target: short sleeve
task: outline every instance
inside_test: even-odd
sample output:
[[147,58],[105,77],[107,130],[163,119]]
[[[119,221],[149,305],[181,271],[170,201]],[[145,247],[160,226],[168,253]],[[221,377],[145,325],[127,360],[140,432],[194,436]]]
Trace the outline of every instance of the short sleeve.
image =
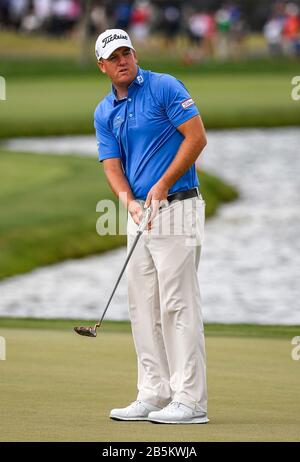
[[171,123],[176,127],[193,117],[200,114],[194,101],[191,97],[183,83],[171,75],[166,74],[162,74],[159,81],[158,92],[160,103],[162,104]]
[[101,119],[99,112],[96,109],[94,116],[94,123],[96,134],[97,143],[99,160],[102,161],[109,158],[121,158],[121,155],[118,143],[114,135],[107,125],[106,121]]

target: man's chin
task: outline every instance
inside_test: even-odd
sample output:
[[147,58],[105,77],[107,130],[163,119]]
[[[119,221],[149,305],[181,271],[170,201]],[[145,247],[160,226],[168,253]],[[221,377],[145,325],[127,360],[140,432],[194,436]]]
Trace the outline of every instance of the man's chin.
[[120,85],[130,85],[131,83],[134,79],[134,77],[127,74],[123,74],[125,75],[119,76],[117,84],[118,83]]

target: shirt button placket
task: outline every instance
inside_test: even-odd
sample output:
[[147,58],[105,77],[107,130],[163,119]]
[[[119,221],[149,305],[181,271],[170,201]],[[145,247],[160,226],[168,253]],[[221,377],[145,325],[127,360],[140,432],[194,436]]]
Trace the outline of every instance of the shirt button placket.
[[[129,118],[132,119],[134,115],[131,111],[129,114]],[[127,100],[128,102],[128,104],[132,102],[132,98],[129,97]]]

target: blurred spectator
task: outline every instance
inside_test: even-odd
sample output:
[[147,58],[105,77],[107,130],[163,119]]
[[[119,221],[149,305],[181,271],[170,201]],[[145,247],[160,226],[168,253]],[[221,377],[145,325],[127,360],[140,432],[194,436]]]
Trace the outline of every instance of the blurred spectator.
[[108,22],[106,10],[104,6],[100,5],[94,5],[91,12],[91,32],[90,30],[91,35],[98,35],[109,27]]
[[218,34],[217,47],[217,53],[219,57],[224,58],[228,58],[230,53],[230,25],[231,27],[230,20],[230,13],[228,9],[224,6],[217,10],[215,17]]
[[168,5],[163,8],[162,15],[162,20],[160,26],[160,32],[164,35],[165,39],[165,44],[167,48],[174,46],[174,42],[176,37],[180,30],[181,14],[180,10],[177,6],[173,5]]
[[300,22],[299,7],[294,3],[289,3],[285,4],[281,2],[279,3],[274,3],[270,17],[267,21],[263,29],[264,35],[268,45],[269,52],[273,57],[283,53],[289,56],[300,56]]
[[49,22],[48,31],[51,35],[62,36],[71,31],[75,24],[79,21],[81,12],[80,0],[52,0],[51,4],[51,12],[52,14]]
[[28,9],[29,5],[29,1],[27,0],[10,0],[9,5],[9,18],[11,25],[12,25],[17,29],[19,29],[22,22],[22,20]]
[[208,12],[204,12],[196,11],[189,17],[188,22],[188,26],[189,34],[192,40],[197,47],[190,51],[189,54],[192,60],[199,60],[204,57],[213,56],[214,52],[214,39],[216,30],[215,21],[214,15]]
[[150,27],[149,27],[151,16],[151,12],[150,5],[149,1],[142,0],[135,2],[132,12],[130,20],[130,28],[133,36],[135,40],[138,44],[143,44],[148,36],[149,35]]
[[219,57],[224,58],[240,55],[243,42],[246,32],[246,24],[244,19],[243,19],[240,7],[234,3],[228,2],[223,4],[221,8],[215,13],[216,27],[218,32],[217,35],[217,46],[216,52]]
[[243,51],[243,44],[246,34],[247,25],[242,14],[241,8],[236,4],[232,3],[228,6],[230,18],[230,54],[235,57],[239,57]]
[[0,0],[0,27],[1,25],[8,26],[9,24],[9,0]]
[[196,11],[197,12],[192,13],[188,19],[188,26],[189,34],[193,42],[198,45],[201,45],[202,40],[204,35],[202,18],[202,14],[201,13]]
[[45,23],[47,19],[51,16],[52,8],[51,9],[52,4],[52,0],[33,0],[33,4],[34,12],[37,17],[43,23]]
[[126,1],[122,1],[124,2],[117,2],[114,8],[115,25],[114,26],[115,28],[124,29],[128,29],[130,24],[130,20],[132,11],[132,2]]
[[300,26],[299,7],[293,3],[289,3],[286,7],[286,16],[284,21],[282,34],[283,38],[284,47],[288,55],[295,56],[297,55],[300,56]]
[[277,56],[282,54],[282,38],[283,22],[282,18],[274,14],[266,23],[263,30],[264,36],[268,44],[269,52],[271,56]]
[[22,21],[21,28],[23,32],[29,33],[33,33],[41,29],[43,25],[42,19],[40,18],[35,14],[34,5],[31,5],[27,13],[24,17]]
[[62,36],[73,29],[74,25],[79,21],[81,12],[80,0],[31,0],[29,8],[22,21],[22,30],[26,32],[45,31],[51,35]]

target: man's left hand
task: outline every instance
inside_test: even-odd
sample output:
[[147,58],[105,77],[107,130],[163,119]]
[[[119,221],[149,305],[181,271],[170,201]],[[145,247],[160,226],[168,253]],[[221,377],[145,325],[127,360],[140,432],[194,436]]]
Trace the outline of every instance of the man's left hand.
[[152,223],[156,215],[159,208],[161,202],[167,200],[168,192],[169,188],[160,181],[159,181],[152,187],[148,193],[144,207],[147,208],[151,205],[152,207],[152,212],[148,225],[148,229],[151,229]]

